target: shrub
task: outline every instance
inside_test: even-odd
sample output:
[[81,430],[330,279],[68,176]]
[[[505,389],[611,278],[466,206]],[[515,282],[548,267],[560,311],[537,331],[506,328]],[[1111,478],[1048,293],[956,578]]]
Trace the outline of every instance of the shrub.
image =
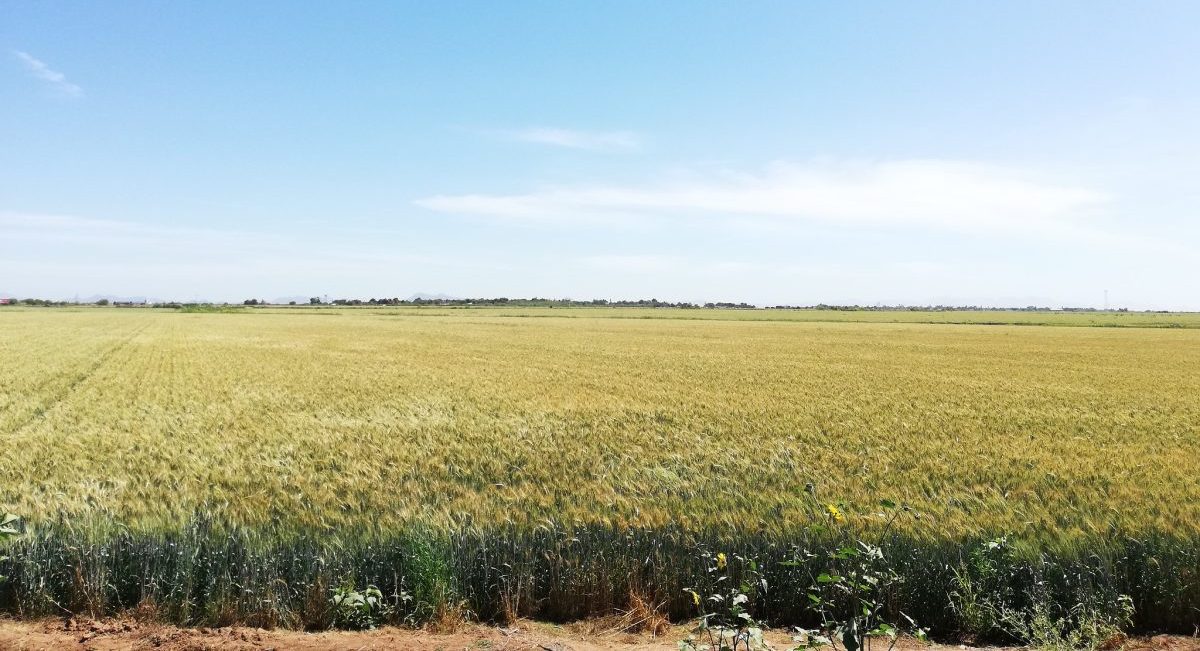
[[900,516],[910,514],[919,519],[907,506],[899,506],[889,499],[879,502],[883,510],[878,515],[884,524],[870,540],[852,531],[840,505],[825,504],[826,523],[810,527],[820,532],[832,531],[835,544],[831,552],[798,548],[790,564],[805,568],[812,579],[806,595],[812,610],[819,616],[820,624],[816,629],[800,629],[796,641],[809,648],[827,645],[849,651],[869,650],[872,637],[887,638],[891,650],[902,632],[924,641],[927,632],[905,613],[894,610],[889,602],[905,579],[896,569],[883,548],[893,524]]
[[750,611],[754,598],[767,592],[768,584],[755,561],[734,554],[732,563],[724,552],[705,554],[706,572],[703,579],[707,585],[705,598],[694,587],[685,590],[700,613],[699,625],[679,645],[680,651],[736,651],[740,649],[755,651],[767,648],[763,639],[763,626],[751,616]]
[[[376,586],[372,585],[361,591],[355,590],[352,585],[345,585],[334,590],[330,601],[332,608],[332,622],[334,627],[352,630],[374,629],[391,615],[392,609],[386,602],[382,593]],[[408,595],[402,595],[401,599],[408,600]]]

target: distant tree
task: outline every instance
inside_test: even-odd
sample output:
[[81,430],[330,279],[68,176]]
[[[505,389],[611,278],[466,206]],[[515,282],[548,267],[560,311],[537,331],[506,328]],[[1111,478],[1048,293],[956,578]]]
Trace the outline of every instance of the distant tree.
[[102,299],[97,300],[95,304],[99,306],[106,306],[110,304],[109,300],[105,298],[100,298]]
[[288,302],[289,305],[293,306],[297,304],[296,301],[293,300]]
[[317,305],[321,304],[321,299],[318,297],[313,297],[309,299],[310,301],[310,305]]
[[259,305],[259,303],[258,299],[248,299],[243,301],[243,305],[250,306],[254,306]]

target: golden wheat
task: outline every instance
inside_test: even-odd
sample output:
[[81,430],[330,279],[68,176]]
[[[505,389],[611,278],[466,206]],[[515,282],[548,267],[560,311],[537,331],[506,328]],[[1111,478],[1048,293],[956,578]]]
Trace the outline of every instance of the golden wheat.
[[[230,314],[185,314],[147,309],[11,310],[0,313],[0,426],[8,459],[0,481],[0,505],[33,521],[95,513],[143,530],[176,528],[198,511],[215,510],[248,526],[388,528],[415,522],[426,524],[563,522],[787,529],[809,521],[803,487],[812,482],[821,495],[863,510],[883,496],[906,501],[927,514],[922,531],[932,536],[1001,531],[1068,538],[1101,534],[1108,528],[1200,533],[1200,359],[1200,332],[1190,315],[1030,315],[1007,313],[860,313],[769,311],[529,309],[523,310],[261,310]],[[956,325],[886,321],[990,321],[1005,318],[1031,323],[1187,326],[1176,329]]]

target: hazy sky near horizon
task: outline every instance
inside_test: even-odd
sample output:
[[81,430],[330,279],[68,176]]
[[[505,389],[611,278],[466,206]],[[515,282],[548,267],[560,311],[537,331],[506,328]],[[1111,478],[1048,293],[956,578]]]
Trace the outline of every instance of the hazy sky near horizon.
[[63,298],[104,294],[219,300],[317,295],[363,297],[439,292],[454,295],[747,301],[762,304],[852,303],[1102,305],[1106,289],[1114,307],[1200,310],[1200,4],[1156,2],[614,2],[94,3],[0,1],[0,293]]

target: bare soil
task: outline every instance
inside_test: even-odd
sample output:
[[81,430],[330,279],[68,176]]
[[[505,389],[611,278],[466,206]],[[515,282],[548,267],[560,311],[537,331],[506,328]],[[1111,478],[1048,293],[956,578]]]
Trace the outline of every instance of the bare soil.
[[[7,651],[62,650],[67,651],[138,651],[142,650],[187,651],[228,650],[242,651],[291,650],[305,651],[418,649],[438,651],[674,651],[678,640],[687,636],[686,626],[669,627],[657,636],[608,630],[592,621],[562,626],[523,621],[511,627],[464,625],[449,633],[392,628],[360,632],[305,632],[237,627],[213,628],[182,628],[127,619],[104,620],[57,620],[23,621],[0,620],[0,649]],[[1200,651],[1200,638],[1162,635],[1127,640],[1122,647],[1129,651]],[[928,647],[912,640],[903,640],[898,651],[948,651],[968,648],[955,645],[933,645]],[[772,645],[778,649],[787,648],[790,639],[785,632],[769,635]]]

